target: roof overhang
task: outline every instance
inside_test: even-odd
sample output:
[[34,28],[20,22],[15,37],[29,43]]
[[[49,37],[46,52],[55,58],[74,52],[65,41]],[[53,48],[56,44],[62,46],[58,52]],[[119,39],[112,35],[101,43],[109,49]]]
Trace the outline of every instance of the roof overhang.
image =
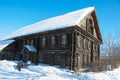
[[1,41],[0,44],[0,52],[4,49],[9,45],[15,41],[16,40],[4,40],[6,41]]

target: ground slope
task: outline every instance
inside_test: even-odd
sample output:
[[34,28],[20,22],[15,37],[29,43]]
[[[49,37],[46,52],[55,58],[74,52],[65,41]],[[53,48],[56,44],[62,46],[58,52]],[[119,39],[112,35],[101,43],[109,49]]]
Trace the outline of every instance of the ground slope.
[[16,69],[17,61],[11,61],[4,60],[0,61],[0,80],[19,80],[17,79],[22,80],[119,80],[120,78],[120,68],[116,69],[115,69],[112,71],[105,71],[97,73],[91,72],[86,73],[82,73],[78,75],[79,74],[73,74],[68,72],[68,69],[60,68],[57,66],[49,66],[44,64],[40,64],[36,66],[37,65],[33,65],[26,67],[28,68],[24,68],[20,71],[19,71]]

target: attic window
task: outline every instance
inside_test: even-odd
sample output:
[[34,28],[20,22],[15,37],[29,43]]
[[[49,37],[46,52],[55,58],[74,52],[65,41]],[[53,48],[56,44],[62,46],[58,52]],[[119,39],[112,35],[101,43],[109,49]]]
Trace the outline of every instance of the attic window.
[[92,17],[91,17],[87,19],[87,31],[91,34],[93,35],[94,33],[93,34],[94,26],[94,25]]
[[90,30],[89,31],[92,35],[93,33],[93,27],[91,25],[89,28]]
[[92,19],[90,17],[89,22],[90,23],[88,24],[93,25]]

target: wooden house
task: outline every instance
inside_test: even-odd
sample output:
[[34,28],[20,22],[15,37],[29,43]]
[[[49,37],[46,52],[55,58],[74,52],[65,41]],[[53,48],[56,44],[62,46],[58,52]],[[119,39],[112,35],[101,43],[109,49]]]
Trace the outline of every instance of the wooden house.
[[[63,67],[67,67],[73,70],[80,69],[80,68],[99,60],[100,54],[100,46],[102,43],[102,39],[99,27],[95,9],[94,7],[90,7],[72,12],[59,16],[51,18],[44,20],[41,21],[31,25],[29,25],[18,30],[14,32],[3,38],[1,42],[4,43],[5,41],[9,40],[4,47],[5,48],[1,48],[1,56],[6,55],[10,55],[6,57],[6,56],[3,58],[15,59],[19,60],[20,59],[24,59],[22,60],[27,61],[29,60],[33,62],[31,63],[43,63],[53,65],[58,65]],[[8,42],[12,40],[15,40],[11,42],[13,43]]]

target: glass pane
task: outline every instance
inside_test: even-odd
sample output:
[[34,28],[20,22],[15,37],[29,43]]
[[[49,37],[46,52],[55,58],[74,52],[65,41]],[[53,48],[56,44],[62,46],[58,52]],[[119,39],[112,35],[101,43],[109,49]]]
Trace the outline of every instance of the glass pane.
[[81,37],[79,35],[77,38],[77,43],[80,48],[81,46]]
[[55,41],[55,37],[53,35],[51,38],[51,45],[54,45]]
[[86,39],[84,39],[84,48],[86,48]]
[[45,37],[43,37],[42,40],[42,45],[45,45],[46,44],[45,40]]
[[66,35],[62,35],[62,44],[65,45],[66,43]]

